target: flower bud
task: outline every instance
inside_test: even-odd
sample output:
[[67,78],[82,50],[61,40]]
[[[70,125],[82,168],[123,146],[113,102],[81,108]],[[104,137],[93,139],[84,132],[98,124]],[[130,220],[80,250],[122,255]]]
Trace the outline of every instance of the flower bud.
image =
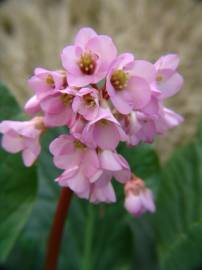
[[137,217],[141,215],[145,212],[148,211],[153,213],[155,211],[155,207],[153,199],[153,195],[150,189],[146,188],[144,183],[141,179],[134,176],[130,181],[126,182],[125,187],[125,200],[124,205],[127,211],[132,215]]

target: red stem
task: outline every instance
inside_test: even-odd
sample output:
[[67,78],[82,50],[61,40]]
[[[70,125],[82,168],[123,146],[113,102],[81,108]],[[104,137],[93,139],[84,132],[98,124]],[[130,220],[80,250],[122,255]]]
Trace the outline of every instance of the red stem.
[[60,249],[60,245],[62,237],[65,222],[68,211],[69,208],[72,195],[72,191],[68,188],[62,188],[58,204],[54,218],[52,226],[49,237],[45,265],[45,270],[56,270],[57,266],[57,263]]

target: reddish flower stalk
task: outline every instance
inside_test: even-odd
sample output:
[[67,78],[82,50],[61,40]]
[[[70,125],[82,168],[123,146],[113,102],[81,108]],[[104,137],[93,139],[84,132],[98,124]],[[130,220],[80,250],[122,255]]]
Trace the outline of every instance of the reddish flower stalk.
[[72,191],[68,188],[62,188],[58,204],[54,218],[52,226],[49,237],[45,265],[45,270],[56,270],[57,266],[58,259],[61,241],[65,222],[68,211],[69,208],[72,195]]

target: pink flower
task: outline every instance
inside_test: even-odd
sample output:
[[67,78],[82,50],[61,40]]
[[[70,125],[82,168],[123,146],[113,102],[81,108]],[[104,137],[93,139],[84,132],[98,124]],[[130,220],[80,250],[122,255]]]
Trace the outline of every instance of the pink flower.
[[31,120],[23,122],[15,121],[4,121],[0,123],[0,132],[3,133],[2,143],[2,147],[7,151],[11,153],[15,153],[22,152],[23,159],[25,166],[31,166],[37,158],[40,153],[41,149],[39,140],[41,135],[45,129],[44,123],[42,117],[36,117]]
[[103,149],[109,149],[114,150],[117,146],[120,141],[126,141],[127,137],[125,133],[121,127],[120,124],[115,118],[112,114],[109,109],[105,108],[100,108],[97,117],[86,125],[83,131],[82,137],[85,143],[92,147],[97,147],[97,146]]
[[54,155],[54,163],[58,168],[66,170],[55,180],[62,186],[69,186],[79,197],[88,199],[92,202],[96,203],[101,202],[114,202],[116,199],[114,191],[111,182],[113,175],[119,182],[124,183],[131,177],[130,169],[126,160],[114,151],[106,150],[96,150],[88,148],[87,146],[77,139],[70,135],[62,135],[51,143],[50,148],[51,153]]
[[36,68],[34,71],[34,75],[28,80],[28,84],[30,87],[35,93],[39,98],[43,98],[48,93],[52,92],[52,90],[57,89],[63,89],[67,87],[66,72],[62,70],[56,71],[50,71],[46,69],[42,68]]
[[70,135],[62,135],[55,139],[50,145],[50,150],[54,157],[54,163],[58,168],[66,170],[55,180],[62,186],[67,186],[73,190],[79,197],[89,199],[91,179],[92,178],[94,182],[102,173],[99,169],[99,162],[96,151],[92,149],[87,148],[82,142]]
[[74,122],[76,115],[73,111],[72,108],[72,104],[74,97],[76,93],[76,90],[69,88],[67,88],[63,90],[56,90],[42,99],[40,103],[41,108],[44,113],[44,118],[45,124],[49,127],[53,127],[67,125],[71,125],[73,121]]
[[129,179],[131,178],[131,173],[130,168],[127,161],[119,154],[115,151],[107,150],[101,150],[98,152],[98,156],[100,161],[100,168],[107,174],[111,174],[111,177],[113,177],[118,181],[122,183],[124,183]]
[[132,146],[133,145],[137,145],[139,142],[140,141],[136,134],[137,134],[138,131],[141,130],[142,126],[140,122],[137,117],[137,113],[134,111],[131,112],[131,113],[125,116],[120,119],[121,123],[122,126],[128,137],[127,136],[127,141],[128,145]]
[[[106,88],[113,104],[118,111],[123,114],[129,114],[133,109],[138,110],[142,108],[150,101],[151,91],[149,83],[152,79],[154,75],[154,69],[151,64],[145,61],[140,61],[136,63],[132,54],[126,53],[119,56],[113,63],[107,76]],[[145,68],[145,74],[140,72]],[[140,70],[137,69],[140,68]]]
[[89,28],[82,28],[77,34],[73,45],[65,47],[61,55],[62,63],[64,67],[68,73],[68,84],[71,86],[78,86],[76,87],[86,86],[92,83],[96,83],[101,80],[105,77],[108,71],[110,65],[117,55],[117,51],[110,37],[102,35],[98,35],[93,29]]
[[[133,133],[131,132],[126,132],[128,136],[128,144],[131,145],[135,145],[141,142],[152,143],[156,135],[160,135],[164,134],[167,130],[175,127],[179,125],[183,122],[183,117],[171,110],[167,108],[163,107],[162,107],[160,113],[159,111],[159,115],[155,115],[154,117],[150,117],[147,115],[143,113],[139,112],[136,113],[136,121],[138,126],[138,130],[135,130],[137,131]],[[131,131],[131,127],[130,127],[129,131]]]
[[156,72],[156,80],[155,87],[162,92],[161,97],[162,98],[166,98],[174,95],[179,91],[182,86],[183,82],[183,79],[181,75],[176,71],[179,64],[179,59],[178,55],[174,54],[169,54],[159,58],[155,64]]
[[35,95],[31,97],[26,103],[24,107],[25,112],[30,115],[34,115],[39,112],[41,111],[40,102],[40,101],[37,97],[36,95]]
[[127,181],[131,178],[131,172],[128,164],[126,160],[120,155],[115,151],[107,150],[99,150],[98,153],[99,163],[100,161],[99,178],[97,174],[95,178],[91,178],[91,184],[89,200],[94,203],[98,203],[102,202],[111,203],[116,201],[116,196],[112,185],[111,180],[113,177],[118,181],[121,183],[125,183]]
[[92,120],[97,116],[99,108],[99,102],[97,90],[93,88],[83,88],[79,91],[78,91],[74,99],[72,106],[74,112],[77,113],[81,114],[86,120]]
[[155,207],[153,199],[153,195],[151,191],[147,188],[145,187],[144,182],[140,179],[134,176],[132,180],[126,182],[125,187],[125,200],[124,205],[127,211],[132,215],[136,217],[137,217],[143,214],[144,212],[148,211],[152,213],[155,212]]
[[73,120],[69,126],[70,130],[70,132],[74,137],[78,139],[82,139],[82,134],[85,127],[87,123],[87,120],[84,119],[82,115],[77,114],[74,120],[74,122]]

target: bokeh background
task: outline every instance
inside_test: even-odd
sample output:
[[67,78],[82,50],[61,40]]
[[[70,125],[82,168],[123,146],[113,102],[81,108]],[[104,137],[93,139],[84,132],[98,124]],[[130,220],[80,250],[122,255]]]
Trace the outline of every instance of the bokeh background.
[[154,62],[160,55],[175,51],[181,58],[180,70],[185,79],[183,90],[175,97],[168,100],[168,105],[185,117],[185,123],[180,127],[169,132],[165,137],[157,139],[156,146],[163,160],[168,156],[175,146],[183,143],[193,136],[198,118],[202,111],[202,14],[202,1],[195,0],[84,0],[5,0],[0,2],[0,78],[10,87],[21,105],[32,94],[25,81],[32,73],[34,67],[41,66],[52,69],[60,68],[60,53],[62,48],[72,41],[73,36],[81,26],[91,26],[98,31],[112,36],[120,52],[131,51],[139,58],[144,58]]
[[[156,61],[161,55],[172,52],[178,53],[181,58],[180,71],[184,77],[185,81],[182,91],[168,100],[167,105],[184,116],[185,120],[181,126],[168,132],[165,136],[157,138],[154,145],[162,161],[165,161],[174,149],[189,142],[193,137],[202,114],[202,1],[196,0],[4,0],[0,0],[0,80],[11,89],[21,106],[32,94],[26,83],[36,66],[40,66],[49,69],[61,69],[60,56],[61,49],[71,42],[76,32],[83,26],[93,27],[98,32],[112,36],[120,52],[130,51],[134,53],[136,57]],[[153,231],[150,220],[147,216],[139,220],[131,220],[123,212],[123,200],[114,206],[93,208],[95,215],[95,228],[92,249],[94,253],[95,267],[90,270],[101,270],[105,269],[124,270],[133,269],[144,270],[160,270],[156,264],[156,242],[158,246],[160,257],[170,262],[165,270],[197,270],[202,269],[202,226],[194,227],[201,224],[202,206],[201,202],[202,188],[202,153],[198,150],[202,149],[202,131],[197,143],[178,153],[170,163],[164,167],[164,171],[161,177],[160,195],[157,204],[158,212],[154,217],[156,224],[157,240],[153,239]],[[58,198],[59,189],[52,180],[59,174],[54,168],[50,168],[51,160],[47,145],[39,164],[39,185],[38,198],[29,222],[4,266],[0,264],[0,269],[31,270],[42,269],[48,233]],[[66,225],[59,270],[66,270],[68,257],[68,270],[79,270],[78,262],[81,256],[77,250],[81,250],[82,255],[85,235],[85,225],[88,221],[88,203],[74,199],[70,213],[70,221]],[[152,187],[152,179],[159,167],[155,153],[142,147],[129,155],[135,166],[137,174],[145,179],[149,178],[152,188],[157,186],[157,176]],[[194,259],[197,253],[198,268],[192,268],[186,263],[189,257]],[[183,248],[176,257],[177,244],[182,244]],[[133,268],[129,266],[130,258],[135,262]],[[135,248],[131,246],[133,240],[136,244]],[[97,227],[101,228],[101,232],[97,233]],[[164,251],[168,248],[169,257]],[[190,229],[196,229],[194,235]],[[188,247],[183,244],[184,238],[186,243]],[[113,266],[116,260],[118,265]],[[112,255],[113,250],[117,251]]]

